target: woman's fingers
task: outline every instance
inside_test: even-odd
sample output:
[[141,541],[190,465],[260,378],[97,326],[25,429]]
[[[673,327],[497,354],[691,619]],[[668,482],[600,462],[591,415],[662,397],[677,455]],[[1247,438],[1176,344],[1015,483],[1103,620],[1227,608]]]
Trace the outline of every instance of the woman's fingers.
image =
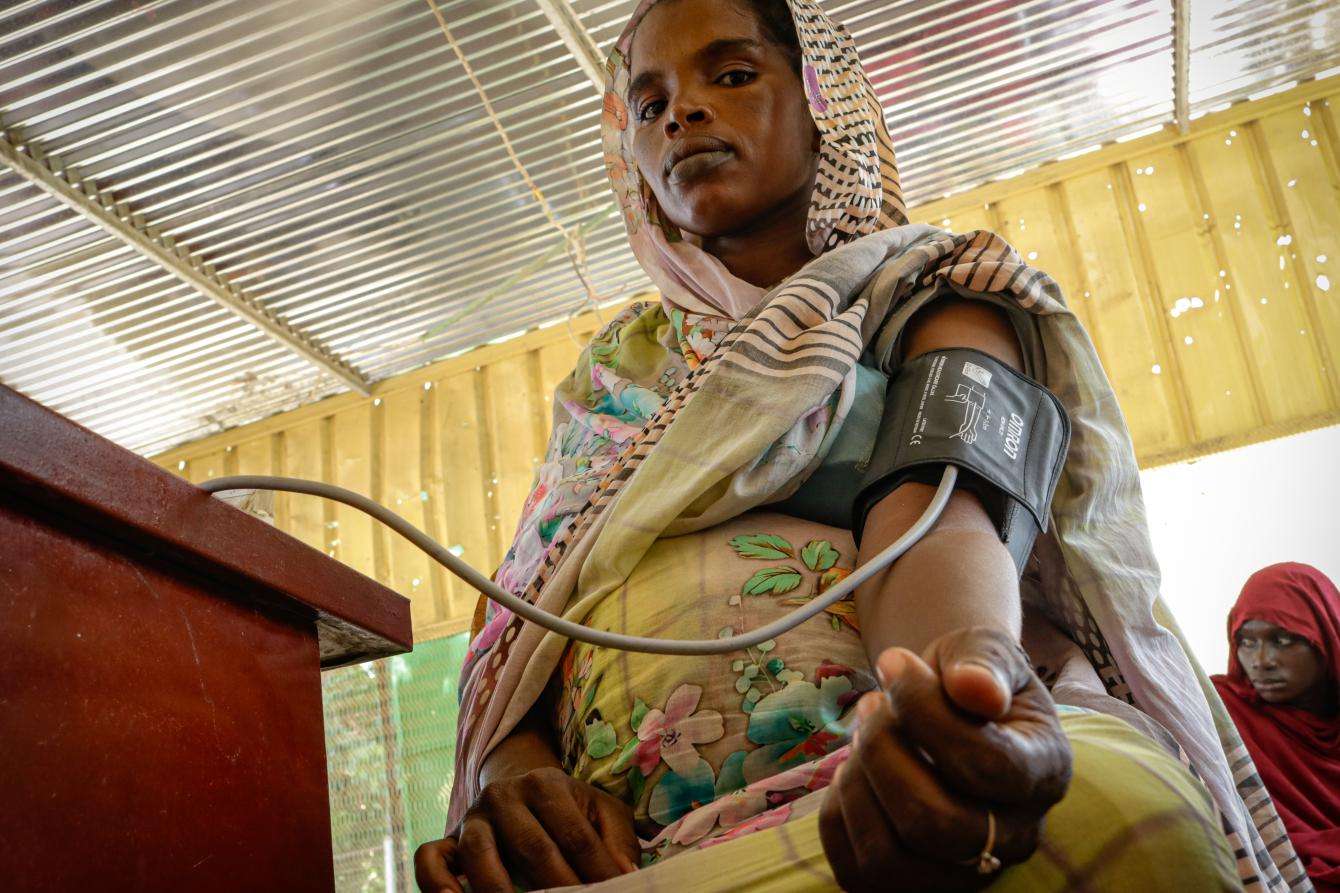
[[[980,879],[960,865],[934,854],[936,848],[924,849],[902,836],[896,823],[912,812],[906,803],[885,804],[875,790],[868,764],[869,754],[863,751],[848,761],[830,791],[820,815],[820,832],[825,851],[840,886],[846,891],[933,890],[945,893],[974,889],[982,885]],[[890,729],[867,727],[866,736],[873,738],[890,737]]]
[[456,869],[466,876],[470,884],[471,893],[512,893],[514,887],[498,849],[498,842],[489,821],[481,817],[467,816],[462,826],[456,851]]
[[900,739],[887,700],[873,700],[863,716],[860,750],[852,770],[863,772],[884,813],[888,816],[905,848],[931,860],[960,864],[978,855],[987,839],[987,813],[990,809],[997,818],[997,830],[992,853],[1007,862],[1021,861],[1033,853],[1037,839],[1038,814],[1030,810],[1022,811],[962,796],[946,787],[933,767]]
[[910,850],[930,858],[961,862],[979,851],[974,849],[986,836],[977,832],[984,826],[984,809],[970,810],[962,801],[945,790],[928,765],[898,739],[888,705],[877,706],[863,722],[859,758],[852,770],[863,774],[884,815],[888,816],[898,836]]
[[887,870],[896,844],[895,832],[884,816],[875,797],[870,793],[864,774],[853,764],[855,756],[841,768],[827,794],[820,814],[820,829],[821,841],[835,877],[842,889],[850,893],[875,888],[874,880]]
[[1025,690],[1036,679],[1026,657],[1011,637],[1000,631],[986,627],[973,627],[940,637],[928,648],[926,658],[931,669],[940,674],[947,694],[961,709],[985,719],[996,719],[1008,713],[1013,696]]
[[[931,761],[937,778],[963,797],[1035,810],[1039,815],[1060,799],[1068,785],[1071,763],[1069,744],[1059,726],[1050,698],[1034,676],[1013,693],[1008,711],[993,721],[984,721],[951,702],[938,675],[928,664],[904,649],[891,649],[880,656],[878,666],[886,682],[886,693],[897,732],[905,744]],[[1018,675],[1008,667],[999,676],[1017,686]]]
[[508,815],[491,817],[493,830],[505,848],[509,862],[514,863],[534,886],[543,887],[571,886],[582,882],[546,829],[526,807],[509,810]]
[[942,673],[942,685],[948,697],[957,707],[974,716],[989,720],[997,719],[1004,715],[1010,708],[1014,692],[1009,691],[999,675],[986,667],[970,663],[959,663],[951,666]]
[[845,774],[845,764],[839,770],[833,784],[829,787],[820,810],[819,823],[820,838],[823,850],[839,886],[848,891],[856,890],[861,876],[855,851],[843,817],[840,783]]
[[859,760],[852,760],[843,773],[839,786],[839,802],[847,839],[853,850],[858,868],[864,872],[887,864],[897,840],[896,831],[869,785],[868,779],[859,766]]
[[[468,876],[473,890],[513,890],[508,869],[538,887],[561,887],[603,881],[633,870],[640,853],[630,810],[614,798],[557,770],[547,768],[496,781],[486,786],[472,806],[456,836],[457,842],[446,861],[446,874]],[[432,880],[446,890],[459,890],[445,885],[443,871],[433,867],[430,851],[423,851],[424,877],[432,870]]]
[[527,803],[550,839],[554,842],[566,866],[570,867],[585,884],[617,877],[624,872],[589,819],[587,808],[573,799],[570,789],[552,793],[537,787],[528,794]]
[[457,844],[455,839],[451,837],[423,844],[416,849],[414,856],[415,878],[420,893],[463,893],[463,888],[451,869]]
[[590,815],[596,830],[623,873],[636,871],[641,860],[641,847],[638,841],[630,810],[624,803],[610,796],[596,796],[593,801]]

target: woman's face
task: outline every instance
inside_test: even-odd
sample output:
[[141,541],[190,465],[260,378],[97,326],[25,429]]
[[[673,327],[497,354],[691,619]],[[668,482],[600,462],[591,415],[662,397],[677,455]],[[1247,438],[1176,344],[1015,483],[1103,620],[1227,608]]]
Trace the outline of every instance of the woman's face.
[[1289,705],[1315,700],[1327,685],[1326,670],[1319,652],[1305,639],[1263,620],[1248,620],[1239,627],[1235,644],[1238,659],[1251,683],[1261,698],[1268,703]]
[[708,239],[748,231],[785,208],[808,205],[816,171],[818,138],[799,75],[783,50],[769,40],[749,7],[719,0],[665,0],[651,9],[638,27],[631,49],[631,75],[628,101],[637,166],[667,218],[682,230]]

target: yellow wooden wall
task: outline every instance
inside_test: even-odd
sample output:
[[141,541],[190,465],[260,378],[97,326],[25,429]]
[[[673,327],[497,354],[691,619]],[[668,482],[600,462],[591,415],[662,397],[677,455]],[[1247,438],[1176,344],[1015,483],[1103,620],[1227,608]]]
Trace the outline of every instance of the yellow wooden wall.
[[[583,345],[600,325],[601,317],[589,313],[572,321],[503,344],[487,346],[377,385],[371,399],[348,393],[158,455],[153,460],[194,482],[232,474],[270,474],[325,480],[364,494],[389,507],[488,574],[503,555],[547,441],[552,388],[573,365]],[[475,593],[398,536],[352,508],[314,496],[276,493],[276,524],[283,530],[411,598],[416,641],[461,631],[474,607]]]
[[[1142,466],[1161,464],[1340,421],[1340,140],[1340,79],[1331,79],[1199,120],[1185,138],[1170,131],[1101,150],[913,210],[914,218],[961,231],[988,227],[1006,236],[1030,261],[1056,276],[1092,337],[1126,414]],[[373,398],[344,395],[161,454],[154,460],[194,481],[235,473],[272,473],[332,481],[390,506],[484,571],[493,569],[506,547],[545,444],[552,390],[599,322],[589,316],[470,353],[376,385]],[[412,547],[352,509],[312,497],[284,494],[277,497],[278,526],[411,598],[417,640],[459,632],[473,608],[476,595]]]

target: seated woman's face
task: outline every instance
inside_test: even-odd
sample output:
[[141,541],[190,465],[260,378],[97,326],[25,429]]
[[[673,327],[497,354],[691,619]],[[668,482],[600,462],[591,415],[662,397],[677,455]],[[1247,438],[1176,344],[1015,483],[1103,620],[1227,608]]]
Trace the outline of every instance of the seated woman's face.
[[628,101],[636,163],[668,219],[682,230],[708,239],[750,231],[784,210],[807,207],[815,176],[817,137],[799,74],[784,51],[770,40],[749,6],[731,0],[666,0],[651,9],[639,26],[631,47],[631,75]]
[[1248,620],[1239,628],[1235,645],[1239,662],[1258,695],[1266,702],[1276,704],[1290,704],[1304,700],[1326,685],[1326,670],[1320,654],[1309,642],[1285,629],[1263,620]]

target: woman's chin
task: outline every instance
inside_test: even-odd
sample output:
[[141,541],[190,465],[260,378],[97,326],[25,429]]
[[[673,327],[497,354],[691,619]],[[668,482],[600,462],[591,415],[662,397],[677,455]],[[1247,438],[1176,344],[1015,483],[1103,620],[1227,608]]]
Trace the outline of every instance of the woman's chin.
[[683,186],[679,191],[676,213],[670,215],[671,220],[683,231],[705,238],[711,238],[738,230],[743,219],[747,219],[756,213],[755,203],[747,196],[740,195],[737,186],[717,176]]

